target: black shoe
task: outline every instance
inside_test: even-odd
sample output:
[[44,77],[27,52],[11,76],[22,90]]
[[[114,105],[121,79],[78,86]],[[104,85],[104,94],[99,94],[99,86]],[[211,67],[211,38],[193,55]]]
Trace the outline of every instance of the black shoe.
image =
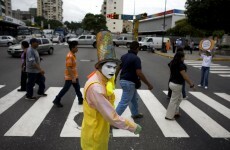
[[53,104],[58,107],[60,107],[58,108],[62,107],[64,106],[60,103],[54,102],[53,100]]
[[81,105],[83,104],[83,100],[78,100],[78,104]]
[[48,95],[44,93],[42,94],[38,94],[38,96],[42,97],[46,97]]
[[143,118],[143,114],[140,113],[136,115],[135,115],[130,116],[134,119]]
[[35,97],[27,97],[24,99],[31,100],[37,100],[37,98]]
[[23,92],[27,90],[21,89],[17,89],[18,92]]
[[165,117],[166,120],[171,120],[171,121],[176,119],[174,118],[170,119],[170,118]]

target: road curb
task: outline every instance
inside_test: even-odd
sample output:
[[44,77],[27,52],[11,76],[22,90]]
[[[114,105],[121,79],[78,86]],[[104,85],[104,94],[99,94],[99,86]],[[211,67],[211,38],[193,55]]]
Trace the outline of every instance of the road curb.
[[[169,54],[156,51],[155,50],[155,54],[165,57],[169,58],[173,58],[175,56],[169,55]],[[214,61],[230,61],[230,58],[215,58],[215,57],[211,60]],[[203,59],[199,58],[195,58],[193,59],[185,59],[188,60],[195,60],[200,61]]]

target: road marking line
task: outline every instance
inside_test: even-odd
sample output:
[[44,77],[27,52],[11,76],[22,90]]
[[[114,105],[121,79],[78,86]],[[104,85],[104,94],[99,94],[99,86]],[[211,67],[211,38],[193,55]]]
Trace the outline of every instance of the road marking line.
[[225,71],[223,70],[227,71],[225,70],[230,70],[230,67],[229,69],[225,68],[210,68],[210,71]]
[[[135,135],[135,134],[129,131],[121,129],[112,129],[113,135],[113,137],[139,137],[139,135]],[[116,98],[115,102],[114,105],[115,103],[115,108],[116,108],[118,104],[121,99],[122,93],[122,89],[117,89],[113,92],[115,92]],[[134,121],[131,116],[131,112],[129,107],[128,106],[121,116],[134,122]]]
[[53,101],[56,95],[61,89],[60,87],[51,87],[45,92],[48,94],[47,97],[40,97],[33,105],[10,129],[6,132],[4,136],[33,136],[35,132],[42,122],[53,106],[52,100]]
[[180,105],[181,110],[182,109],[202,128],[212,137],[215,138],[228,138],[230,137],[230,133],[224,128],[206,114],[191,103],[189,101],[185,100],[183,100]]
[[1,88],[5,87],[5,85],[0,85],[0,89]]
[[[149,90],[138,90],[138,93],[142,100],[144,104],[145,104],[151,115],[154,119],[158,125],[162,132],[165,137],[189,137],[189,136],[181,126],[175,121],[169,121],[165,119],[166,111],[166,110],[162,104],[159,101]],[[154,130],[150,131],[148,132],[154,134]]]
[[[196,63],[188,63],[190,64],[185,63],[188,65],[197,66],[201,66],[203,64],[199,63],[200,64]],[[220,66],[220,64],[211,64],[211,66]]]
[[225,93],[213,93],[224,99],[230,102],[230,95],[229,95]]
[[[188,114],[196,123],[208,133],[211,137],[218,138],[226,138],[230,137],[230,133],[224,128],[202,111],[190,102],[187,100],[182,100],[181,105],[180,103],[180,108]],[[165,95],[167,92],[168,91],[164,91]],[[190,93],[192,93],[191,91]]]
[[188,92],[190,93],[198,99],[214,109],[223,115],[230,119],[230,109],[221,104],[217,102],[213,99],[200,92]]
[[226,73],[230,73],[230,71],[210,71],[210,73],[222,73],[220,74],[224,73],[225,74]]
[[[212,66],[209,68],[230,68],[227,66]],[[196,68],[201,68],[201,66],[192,66]]]
[[[73,102],[73,104],[70,111],[66,121],[60,135],[60,137],[81,137],[81,123],[79,126],[74,120],[75,116],[79,114],[79,113],[83,113],[83,105],[78,105],[78,98],[77,95]],[[81,88],[81,92],[83,93],[84,88]]]
[[224,77],[230,77],[230,75],[219,74],[219,76]]
[[0,99],[0,114],[1,114],[10,107],[23,97],[26,93],[27,92],[18,92],[17,89],[21,87],[19,87],[17,88],[3,97],[1,98]]

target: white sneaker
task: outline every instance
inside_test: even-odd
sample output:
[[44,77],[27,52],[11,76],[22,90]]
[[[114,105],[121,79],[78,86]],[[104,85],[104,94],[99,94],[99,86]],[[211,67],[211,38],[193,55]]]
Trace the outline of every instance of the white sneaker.
[[199,83],[198,87],[202,87],[201,83],[200,85]]
[[203,87],[206,89],[208,89],[208,86]]

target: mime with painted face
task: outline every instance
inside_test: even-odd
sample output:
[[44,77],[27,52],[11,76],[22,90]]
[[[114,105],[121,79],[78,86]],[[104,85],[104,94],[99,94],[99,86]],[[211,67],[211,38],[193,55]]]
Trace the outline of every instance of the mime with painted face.
[[114,92],[115,86],[114,82],[115,78],[116,67],[120,64],[120,60],[116,58],[111,35],[110,31],[102,31],[97,34],[97,49],[98,61],[95,66],[96,71],[89,75],[88,80],[85,85],[84,90],[83,113],[84,115],[82,124],[81,139],[81,148],[84,150],[108,150],[109,133],[110,129],[110,125],[121,129],[128,130],[138,135],[141,131],[141,127],[137,124],[129,120],[118,115],[114,107],[115,96]]

